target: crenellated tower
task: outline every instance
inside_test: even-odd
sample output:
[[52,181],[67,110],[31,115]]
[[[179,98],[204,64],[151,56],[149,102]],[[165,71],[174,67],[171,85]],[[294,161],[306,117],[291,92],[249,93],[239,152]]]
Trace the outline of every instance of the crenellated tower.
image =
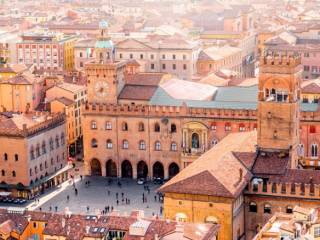
[[258,146],[261,151],[270,152],[278,152],[289,156],[291,160],[291,168],[296,168],[298,164],[298,153],[297,155],[299,140],[299,123],[300,115],[299,104],[301,73],[301,60],[299,56],[286,53],[270,53],[262,57],[260,61],[259,89],[258,98]]

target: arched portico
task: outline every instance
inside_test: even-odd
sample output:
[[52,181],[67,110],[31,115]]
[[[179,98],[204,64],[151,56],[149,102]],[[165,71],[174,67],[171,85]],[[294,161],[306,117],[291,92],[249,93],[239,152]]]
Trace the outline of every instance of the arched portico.
[[93,159],[92,159],[90,164],[91,168],[91,175],[96,176],[102,176],[101,164],[99,160],[95,158]]

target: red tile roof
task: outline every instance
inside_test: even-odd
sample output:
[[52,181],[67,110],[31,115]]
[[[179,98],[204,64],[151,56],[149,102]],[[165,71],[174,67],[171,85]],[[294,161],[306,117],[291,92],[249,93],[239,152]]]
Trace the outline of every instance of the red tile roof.
[[162,79],[165,74],[163,73],[139,73],[137,74],[129,74],[125,76],[125,79],[128,84],[133,85],[143,85],[154,86],[158,86],[160,83]]
[[136,100],[146,100],[146,101],[151,99],[157,89],[157,87],[155,86],[148,86],[130,85],[125,85],[125,86],[122,90],[119,95],[119,99]]
[[279,153],[268,153],[264,156],[260,153],[258,157],[256,159],[252,169],[252,173],[255,175],[267,175],[284,174],[286,170],[288,167],[289,162],[289,158],[288,156],[282,157],[279,156]]

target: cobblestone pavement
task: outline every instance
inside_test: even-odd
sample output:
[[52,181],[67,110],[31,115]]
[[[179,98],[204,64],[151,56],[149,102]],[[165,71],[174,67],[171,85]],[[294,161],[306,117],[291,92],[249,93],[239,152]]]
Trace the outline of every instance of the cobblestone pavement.
[[[98,210],[100,211],[104,209],[108,206],[113,206],[114,210],[118,211],[122,214],[129,214],[133,210],[144,210],[145,216],[160,215],[160,206],[163,204],[159,202],[159,198],[155,190],[160,186],[152,183],[146,184],[149,186],[150,192],[144,190],[144,186],[137,184],[136,180],[130,179],[120,179],[121,184],[121,188],[117,185],[117,180],[113,178],[113,182],[110,186],[107,178],[101,177],[87,177],[80,180],[78,176],[75,182],[75,187],[78,191],[78,195],[76,195],[72,181],[66,184],[54,194],[46,196],[46,200],[41,199],[38,204],[32,203],[32,209],[48,211],[55,211],[56,206],[58,212],[64,211],[67,206],[72,213],[92,214],[96,214]],[[143,193],[147,199],[147,203],[143,203],[142,199]],[[119,204],[117,204],[116,194],[118,193]],[[126,198],[130,200],[130,204],[126,204]],[[90,181],[89,187],[85,182]],[[89,211],[87,211],[87,207],[89,207]],[[69,200],[67,199],[69,195]]]

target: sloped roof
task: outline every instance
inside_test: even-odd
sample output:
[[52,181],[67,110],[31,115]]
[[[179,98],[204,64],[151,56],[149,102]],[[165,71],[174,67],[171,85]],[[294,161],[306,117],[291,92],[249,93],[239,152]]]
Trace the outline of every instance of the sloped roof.
[[157,86],[139,85],[125,85],[123,89],[121,91],[118,98],[120,99],[137,100],[150,100],[154,94],[157,88]]
[[[161,192],[168,192],[206,195],[226,197],[237,197],[240,192],[241,192],[252,176],[252,175],[242,162],[232,153],[235,152],[255,152],[256,138],[256,131],[235,133],[230,134],[215,146],[204,154],[164,185],[160,189]],[[242,177],[240,182],[240,168],[242,172]]]

